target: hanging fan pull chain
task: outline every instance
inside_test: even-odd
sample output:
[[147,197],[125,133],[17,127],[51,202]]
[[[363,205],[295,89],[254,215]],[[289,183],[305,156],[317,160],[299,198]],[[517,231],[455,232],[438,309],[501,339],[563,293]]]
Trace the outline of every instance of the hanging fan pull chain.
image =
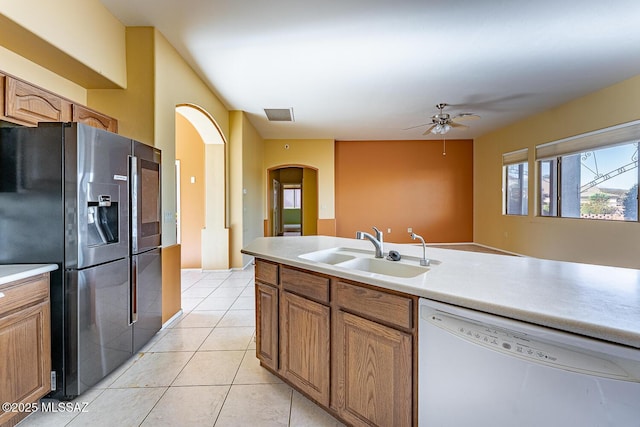
[[446,136],[443,136],[443,151],[442,155],[445,156],[446,156]]

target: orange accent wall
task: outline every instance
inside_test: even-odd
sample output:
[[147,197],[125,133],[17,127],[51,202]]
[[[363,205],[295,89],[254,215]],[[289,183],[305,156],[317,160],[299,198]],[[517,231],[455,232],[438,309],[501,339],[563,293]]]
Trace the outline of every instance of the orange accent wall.
[[332,236],[336,236],[336,220],[332,218],[333,219],[318,219],[317,224],[317,234],[320,235]]
[[428,243],[457,242],[473,242],[473,140],[446,140],[446,156],[443,156],[443,141],[410,140],[405,141],[336,141],[335,154],[336,236],[353,238],[357,230],[370,232],[373,225],[384,232],[385,242],[412,243],[407,230],[410,226],[416,234],[422,235]]

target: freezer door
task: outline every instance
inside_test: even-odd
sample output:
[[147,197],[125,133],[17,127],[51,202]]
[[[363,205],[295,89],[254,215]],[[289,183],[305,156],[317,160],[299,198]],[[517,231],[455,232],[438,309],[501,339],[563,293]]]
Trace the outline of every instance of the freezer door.
[[0,263],[62,263],[64,251],[63,212],[63,133],[62,126],[46,128],[0,128]]
[[131,140],[112,133],[81,124],[73,123],[68,128],[66,134],[66,168],[67,182],[76,184],[69,185],[66,192],[66,202],[67,220],[71,223],[67,230],[67,268],[83,268],[129,256],[129,201],[128,162]]
[[87,390],[127,360],[132,354],[132,329],[128,322],[129,306],[129,258],[119,260],[82,270],[67,270],[67,304],[65,329],[67,333],[66,345],[65,388],[65,396],[76,396]]
[[159,331],[162,325],[162,290],[161,267],[161,249],[159,248],[131,257],[132,267],[132,312],[131,319],[134,323],[133,330],[133,351],[137,352]]
[[136,254],[160,246],[161,242],[161,155],[160,150],[134,140],[132,144],[131,173],[131,205],[132,253]]

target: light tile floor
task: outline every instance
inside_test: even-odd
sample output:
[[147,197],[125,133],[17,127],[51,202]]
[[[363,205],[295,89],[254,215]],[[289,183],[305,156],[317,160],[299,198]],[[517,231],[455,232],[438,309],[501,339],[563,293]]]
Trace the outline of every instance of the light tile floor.
[[206,272],[187,270],[182,272],[182,299],[183,313],[164,328],[137,354],[93,388],[76,399],[75,411],[36,412],[21,422],[19,427],[48,426],[106,426],[110,427],[145,426],[338,426],[342,424],[260,366],[255,356],[255,323],[253,269],[244,271]]

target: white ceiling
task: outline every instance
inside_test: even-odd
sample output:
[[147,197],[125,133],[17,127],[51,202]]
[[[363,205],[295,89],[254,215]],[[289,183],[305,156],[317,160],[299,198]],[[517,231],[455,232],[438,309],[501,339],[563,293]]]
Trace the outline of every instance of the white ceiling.
[[[263,138],[326,138],[342,140],[440,139],[440,136],[421,136],[425,128],[404,129],[430,121],[438,103],[450,103],[449,113],[474,112],[482,118],[468,123],[469,129],[452,129],[447,138],[472,138],[640,73],[640,1],[634,0],[198,0],[100,0],[126,26],[155,26],[231,110],[244,110]],[[263,108],[294,108],[295,123],[268,122]]]

